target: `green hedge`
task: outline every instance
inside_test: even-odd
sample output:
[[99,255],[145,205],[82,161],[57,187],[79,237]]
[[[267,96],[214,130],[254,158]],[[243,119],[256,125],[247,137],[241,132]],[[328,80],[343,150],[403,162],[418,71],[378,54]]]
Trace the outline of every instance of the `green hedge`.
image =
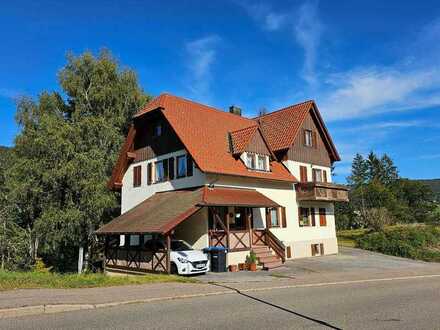
[[390,255],[428,261],[435,261],[440,262],[440,230],[433,226],[403,226],[388,228],[383,231],[366,234],[356,239],[356,243],[357,247]]

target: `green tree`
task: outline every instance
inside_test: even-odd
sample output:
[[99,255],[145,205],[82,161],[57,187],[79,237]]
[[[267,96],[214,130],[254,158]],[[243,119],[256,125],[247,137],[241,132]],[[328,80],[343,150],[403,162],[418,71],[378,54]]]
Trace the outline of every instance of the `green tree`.
[[67,64],[59,73],[59,80],[66,99],[57,93],[42,93],[36,102],[25,98],[19,102],[17,121],[23,128],[16,140],[16,151],[19,159],[11,171],[11,185],[15,202],[16,219],[20,225],[31,233],[33,258],[38,249],[46,260],[60,270],[73,270],[79,251],[86,251],[86,261],[90,251],[90,242],[97,227],[114,216],[119,206],[118,196],[107,189],[106,184],[130,123],[132,115],[150,99],[138,85],[136,76],[132,70],[121,70],[117,62],[108,51],[103,51],[96,57],[87,52],[79,56],[68,55]]
[[352,164],[352,173],[347,179],[348,183],[352,186],[359,186],[359,185],[367,183],[369,172],[368,162],[365,160],[361,154],[357,153],[354,158]]

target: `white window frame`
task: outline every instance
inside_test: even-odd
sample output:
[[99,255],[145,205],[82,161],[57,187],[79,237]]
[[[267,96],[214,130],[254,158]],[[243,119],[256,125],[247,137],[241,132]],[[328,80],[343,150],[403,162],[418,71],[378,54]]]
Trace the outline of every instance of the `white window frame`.
[[305,146],[309,147],[313,147],[313,131],[308,129],[305,129],[304,132],[305,136],[304,138]]
[[[180,155],[176,157],[176,178],[182,178],[187,176],[187,155]],[[183,160],[184,167],[184,171],[183,175],[179,175],[179,161],[180,161]]]

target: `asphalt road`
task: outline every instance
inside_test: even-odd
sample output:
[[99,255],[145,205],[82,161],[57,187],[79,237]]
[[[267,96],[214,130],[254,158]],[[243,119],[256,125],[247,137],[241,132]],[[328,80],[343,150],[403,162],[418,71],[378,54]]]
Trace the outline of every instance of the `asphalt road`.
[[144,304],[136,304],[102,309],[81,311],[6,319],[0,320],[0,329],[180,329],[323,329],[327,328],[350,329],[440,329],[440,278],[421,278],[417,279],[371,282],[285,289],[278,289],[240,294],[231,294]]

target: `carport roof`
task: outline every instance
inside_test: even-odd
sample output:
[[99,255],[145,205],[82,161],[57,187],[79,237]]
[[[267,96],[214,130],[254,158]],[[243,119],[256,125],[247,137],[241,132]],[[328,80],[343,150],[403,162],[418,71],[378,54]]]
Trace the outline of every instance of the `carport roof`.
[[205,206],[231,206],[254,207],[278,207],[279,205],[270,199],[255,190],[220,187],[204,187],[193,190],[181,190],[157,193],[130,210],[103,226],[96,231],[97,234],[114,234],[167,233],[183,221]]

